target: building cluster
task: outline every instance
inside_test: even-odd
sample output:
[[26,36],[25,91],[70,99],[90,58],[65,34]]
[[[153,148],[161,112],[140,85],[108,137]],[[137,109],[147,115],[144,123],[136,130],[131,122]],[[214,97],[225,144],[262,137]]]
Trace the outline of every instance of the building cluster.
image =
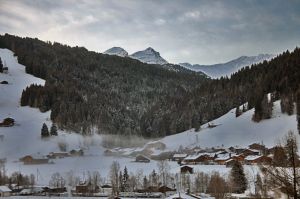
[[182,165],[195,165],[199,164],[206,165],[210,165],[214,164],[221,165],[225,165],[230,168],[234,161],[237,161],[243,164],[249,165],[264,164],[271,164],[274,152],[274,148],[269,149],[261,144],[255,143],[250,145],[246,148],[235,147],[231,147],[226,149],[222,148],[218,148],[202,149],[200,147],[196,147],[192,149],[188,149],[184,150],[180,153],[175,153],[172,158],[172,160],[177,162]]
[[69,152],[51,152],[47,155],[36,154],[32,155],[27,155],[23,157],[22,157],[18,160],[22,162],[26,165],[41,164],[47,164],[51,162],[51,160],[55,159],[59,159],[69,157],[83,156],[84,155],[84,151],[81,149],[74,149]]

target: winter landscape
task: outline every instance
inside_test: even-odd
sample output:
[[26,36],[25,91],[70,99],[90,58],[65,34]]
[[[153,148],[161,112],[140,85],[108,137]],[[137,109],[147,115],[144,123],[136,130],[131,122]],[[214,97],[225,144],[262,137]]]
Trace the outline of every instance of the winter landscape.
[[300,159],[298,150],[300,129],[300,75],[299,2],[289,1],[282,7],[283,1],[214,1],[112,1],[78,1],[73,5],[69,5],[69,1],[38,1],[0,0],[0,197],[15,198],[140,198],[195,199],[252,198],[300,198]]

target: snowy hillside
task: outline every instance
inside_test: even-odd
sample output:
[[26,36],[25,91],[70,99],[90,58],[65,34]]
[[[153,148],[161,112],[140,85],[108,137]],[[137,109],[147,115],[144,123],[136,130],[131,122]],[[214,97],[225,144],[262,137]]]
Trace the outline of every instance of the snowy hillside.
[[204,73],[213,78],[219,78],[222,76],[229,76],[233,73],[246,66],[250,66],[250,65],[262,62],[265,60],[269,60],[276,56],[275,55],[267,54],[260,54],[256,56],[242,56],[238,58],[225,63],[216,64],[212,65],[203,65],[195,64],[193,65],[189,63],[182,63],[178,64],[180,65],[191,70],[204,72]]
[[[56,172],[60,172],[65,175],[72,170],[77,176],[82,176],[87,172],[99,171],[102,176],[106,177],[108,173],[111,164],[115,159],[120,163],[121,167],[127,166],[131,172],[135,172],[141,165],[145,171],[151,171],[156,168],[156,162],[152,162],[148,164],[138,163],[133,162],[132,158],[109,157],[104,155],[105,148],[101,146],[102,137],[96,135],[88,137],[84,137],[78,134],[59,131],[59,135],[43,140],[41,138],[41,127],[44,122],[50,127],[51,123],[50,119],[50,111],[42,114],[38,109],[27,107],[20,107],[19,102],[22,90],[31,84],[44,84],[45,81],[25,73],[25,67],[17,62],[17,58],[13,56],[13,52],[5,49],[0,49],[0,56],[4,64],[5,63],[9,70],[8,74],[4,74],[0,73],[0,81],[6,80],[10,84],[6,85],[0,84],[0,114],[1,120],[7,117],[11,117],[15,119],[16,124],[12,127],[0,127],[0,133],[3,137],[3,140],[0,140],[0,159],[7,158],[6,167],[8,174],[17,171],[27,174],[32,173],[39,176],[38,184],[43,184],[47,185],[52,174]],[[85,156],[81,157],[70,157],[61,159],[53,160],[53,164],[33,165],[24,165],[18,159],[26,155],[43,156],[47,155],[51,152],[60,152],[58,145],[60,142],[66,143],[68,151],[79,148],[84,149]]]
[[122,48],[120,47],[113,47],[109,49],[104,52],[103,53],[103,54],[114,55],[122,57],[126,57],[128,56],[128,52]]
[[136,52],[129,56],[132,57],[130,58],[136,59],[142,62],[150,64],[159,64],[161,65],[169,63],[159,55],[161,54],[153,49],[153,48],[150,47],[146,49],[145,50]]
[[[103,151],[107,150],[101,144],[102,136],[96,135],[84,137],[75,133],[66,132],[59,130],[58,136],[53,136],[47,139],[41,139],[40,133],[41,127],[44,122],[50,127],[51,123],[50,119],[50,111],[42,114],[38,109],[27,107],[20,107],[19,102],[22,91],[25,87],[33,83],[43,85],[45,81],[25,73],[25,67],[17,62],[17,58],[13,56],[13,52],[4,49],[0,49],[0,56],[3,62],[9,69],[7,74],[0,73],[0,81],[8,81],[8,85],[0,84],[0,114],[1,120],[7,117],[11,117],[15,119],[16,123],[13,127],[0,127],[0,135],[4,137],[0,142],[0,159],[7,158],[6,168],[8,175],[17,170],[27,174],[33,174],[38,175],[37,183],[47,185],[52,174],[59,171],[65,177],[71,171],[76,175],[84,178],[88,172],[99,171],[102,176],[107,177],[112,162],[116,160],[120,163],[121,168],[127,167],[129,172],[135,172],[142,168],[145,174],[150,173],[153,169],[157,169],[157,162],[152,160],[148,163],[136,163],[132,157],[128,157],[106,156]],[[196,132],[192,129],[182,133],[166,137],[160,140],[167,145],[165,151],[155,151],[155,153],[177,150],[181,144],[184,147],[190,147],[198,146],[202,147],[219,146],[233,146],[237,145],[242,146],[246,146],[254,142],[264,142],[268,147],[276,144],[278,140],[290,130],[296,131],[296,115],[288,116],[280,112],[279,102],[276,101],[273,112],[273,118],[269,120],[265,120],[259,123],[255,123],[251,121],[253,110],[247,111],[236,119],[234,109],[212,122],[218,126],[214,128],[207,128],[207,124],[203,125],[201,131]],[[47,155],[51,152],[59,152],[59,143],[67,143],[67,151],[80,148],[84,150],[84,156],[80,157],[69,157],[51,160],[53,164],[33,165],[25,165],[18,159],[26,155]],[[198,165],[197,170],[201,171],[210,172],[217,170],[226,173],[229,171],[223,165],[207,166]],[[179,168],[177,162],[169,162],[171,168],[170,172],[177,172]],[[142,148],[125,149],[130,152],[137,152],[144,149]]]
[[251,120],[254,110],[250,110],[244,113],[240,116],[236,118],[235,115],[235,109],[233,109],[221,117],[209,123],[217,125],[215,128],[208,128],[208,124],[204,124],[199,132],[195,132],[193,129],[177,134],[166,137],[160,140],[158,140],[166,144],[166,150],[177,150],[180,145],[190,148],[197,146],[199,146],[203,148],[208,147],[224,146],[225,147],[236,146],[245,147],[253,143],[264,143],[266,146],[271,147],[277,144],[289,130],[297,132],[297,124],[296,115],[289,116],[281,113],[280,106],[280,101],[275,101],[273,109],[273,115],[271,119],[266,120],[256,123]]

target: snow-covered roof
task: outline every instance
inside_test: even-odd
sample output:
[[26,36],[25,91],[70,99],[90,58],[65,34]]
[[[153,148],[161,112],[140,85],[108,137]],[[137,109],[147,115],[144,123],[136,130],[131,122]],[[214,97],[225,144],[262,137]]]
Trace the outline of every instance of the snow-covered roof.
[[179,193],[181,194],[177,193],[175,194],[170,196],[165,199],[169,199],[180,198],[185,199],[195,199],[195,198],[184,193]]
[[11,190],[6,186],[0,186],[0,192],[11,192]]
[[226,160],[230,159],[233,155],[234,154],[227,153],[225,154],[218,154],[218,157],[214,160]]
[[215,156],[215,153],[198,153],[200,154],[195,154],[187,156],[185,159],[186,160],[194,160],[202,156],[206,156],[213,157]]
[[258,156],[252,155],[245,157],[245,160],[249,160],[249,161],[258,159],[259,158],[263,156],[259,155],[256,155]]
[[187,157],[187,154],[174,154],[173,157],[176,158],[183,158]]

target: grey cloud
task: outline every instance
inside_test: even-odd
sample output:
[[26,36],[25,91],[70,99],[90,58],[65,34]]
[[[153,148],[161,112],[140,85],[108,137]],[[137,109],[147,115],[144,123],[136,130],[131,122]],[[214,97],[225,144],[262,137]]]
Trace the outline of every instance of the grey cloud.
[[121,46],[131,53],[151,46],[157,50],[169,61],[174,63],[185,62],[204,64],[226,61],[242,55],[252,55],[262,53],[277,53],[289,48],[293,48],[300,43],[299,35],[300,31],[300,1],[270,0],[263,1],[257,0],[245,1],[235,0],[221,1],[167,0],[163,1],[147,0],[105,0],[101,1],[87,0],[74,1],[68,0],[0,0],[0,30],[2,34],[6,32],[23,36],[39,37],[44,40],[58,41],[72,45],[81,45],[93,50],[101,52],[113,46]]

